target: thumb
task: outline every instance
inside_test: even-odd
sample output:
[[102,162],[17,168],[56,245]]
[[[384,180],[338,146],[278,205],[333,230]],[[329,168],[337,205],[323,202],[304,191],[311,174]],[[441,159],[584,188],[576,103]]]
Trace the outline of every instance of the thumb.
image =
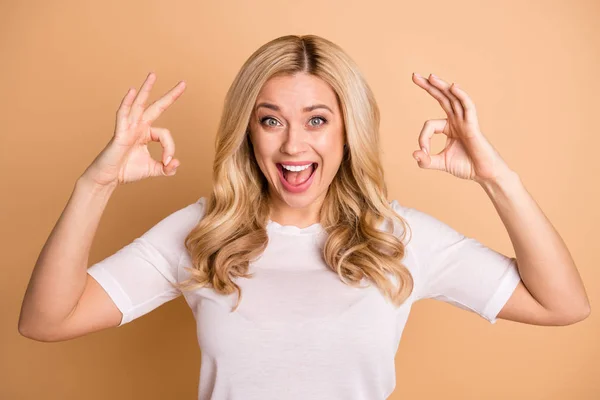
[[413,152],[413,157],[416,159],[419,166],[424,169],[429,169],[445,171],[443,155],[441,154],[430,155],[422,150],[417,150]]
[[177,169],[180,164],[179,159],[171,159],[169,163],[165,166],[162,162],[155,161],[153,167],[153,176],[171,176],[175,175]]

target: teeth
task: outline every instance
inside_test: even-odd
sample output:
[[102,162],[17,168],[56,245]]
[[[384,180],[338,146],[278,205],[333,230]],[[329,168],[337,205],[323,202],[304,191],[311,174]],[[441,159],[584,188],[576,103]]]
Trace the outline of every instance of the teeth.
[[292,166],[282,165],[283,168],[289,171],[292,171],[296,172],[301,171],[306,169],[312,165],[312,163],[302,166]]

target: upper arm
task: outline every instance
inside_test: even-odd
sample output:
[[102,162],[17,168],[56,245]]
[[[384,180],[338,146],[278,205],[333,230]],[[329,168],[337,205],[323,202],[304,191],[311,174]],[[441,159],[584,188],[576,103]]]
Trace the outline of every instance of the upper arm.
[[562,326],[571,324],[581,320],[583,318],[568,317],[552,312],[542,306],[532,295],[521,280],[511,296],[498,314],[497,318],[534,325],[553,326]]
[[61,325],[57,327],[52,331],[46,333],[43,341],[60,341],[72,339],[81,336],[108,328],[118,326],[122,320],[123,314],[116,305],[108,294],[96,280],[88,273],[84,291],[77,304],[70,314]]
[[67,318],[59,326],[45,328],[40,340],[47,341],[66,340],[111,327],[121,326],[150,312],[165,303],[178,297],[182,292],[173,285],[178,282],[178,273],[179,263],[185,250],[184,239],[202,216],[204,202],[200,200],[167,216],[142,235],[116,252],[88,268],[85,287],[80,299]]
[[410,228],[410,239],[406,246],[407,252],[411,253],[416,261],[415,300],[430,298],[442,301],[477,314],[491,323],[495,323],[499,312],[512,294],[521,280],[516,263],[516,258],[507,256],[485,245],[476,239],[466,236],[442,221],[417,209],[403,206],[394,201],[393,207],[407,221]]

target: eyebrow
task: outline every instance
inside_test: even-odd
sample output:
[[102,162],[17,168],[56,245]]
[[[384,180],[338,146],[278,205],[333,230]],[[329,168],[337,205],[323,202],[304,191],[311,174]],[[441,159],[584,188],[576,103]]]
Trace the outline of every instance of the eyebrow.
[[[320,108],[326,109],[333,114],[333,111],[327,106],[323,104],[316,104],[303,108],[304,113],[305,112],[309,112]],[[261,102],[263,103],[258,104],[256,108],[257,111],[260,107],[264,107],[276,111],[280,111],[280,108],[276,105],[269,103],[265,102]]]

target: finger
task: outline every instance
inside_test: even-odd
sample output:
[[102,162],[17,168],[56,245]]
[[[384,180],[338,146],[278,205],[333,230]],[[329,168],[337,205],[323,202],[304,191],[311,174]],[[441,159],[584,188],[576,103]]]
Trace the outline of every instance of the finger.
[[457,84],[453,83],[452,87],[450,89],[455,96],[461,101],[464,112],[464,119],[471,119],[476,118],[476,110],[474,102],[471,99],[466,92],[459,88]]
[[159,162],[155,162],[153,169],[152,175],[155,176],[171,176],[175,175],[176,172],[179,165],[180,165],[179,160],[175,159],[173,159],[169,164],[168,166],[163,166],[165,165]]
[[126,123],[126,119],[129,114],[134,97],[136,92],[135,88],[130,88],[122,100],[120,105],[117,111],[117,125]]
[[433,74],[430,74],[429,81],[433,85],[439,89],[449,98],[454,112],[457,117],[462,120],[464,116],[464,113],[462,105],[460,101],[450,90],[451,85],[446,82],[442,79]]
[[445,171],[445,159],[443,154],[429,155],[422,151],[413,151],[413,156],[417,161],[419,167],[426,169],[431,169]]
[[134,121],[138,121],[139,117],[143,114],[145,104],[148,98],[153,85],[156,80],[156,75],[154,72],[150,72],[147,77],[134,101],[130,115],[130,119]]
[[446,130],[448,126],[448,119],[432,119],[425,122],[418,139],[419,145],[422,149],[413,152],[413,156],[417,161],[421,168],[440,170],[445,171],[445,158],[443,154],[431,154],[431,139],[434,134],[447,134]]
[[419,136],[418,141],[420,147],[427,155],[431,154],[431,146],[430,146],[432,135],[439,133],[447,135],[446,129],[448,128],[448,119],[432,119],[425,122]]
[[177,169],[179,165],[179,160],[175,159],[171,161],[171,162],[168,166],[164,166],[163,164],[157,162],[157,167],[159,170],[161,175],[166,176],[174,176],[177,171]]
[[431,84],[428,80],[416,73],[413,73],[413,81],[419,86],[425,90],[433,97],[438,101],[448,116],[448,117],[452,117],[454,114],[449,98],[445,95],[437,88]]
[[162,113],[166,109],[176,101],[181,95],[184,91],[186,87],[186,84],[183,80],[174,87],[162,97],[149,106],[144,112],[142,118],[145,121],[149,124],[156,120]]
[[150,127],[150,135],[152,140],[156,142],[160,142],[163,149],[162,155],[161,159],[164,166],[168,166],[174,156],[175,148],[175,144],[172,136],[169,130],[165,128],[155,127]]

